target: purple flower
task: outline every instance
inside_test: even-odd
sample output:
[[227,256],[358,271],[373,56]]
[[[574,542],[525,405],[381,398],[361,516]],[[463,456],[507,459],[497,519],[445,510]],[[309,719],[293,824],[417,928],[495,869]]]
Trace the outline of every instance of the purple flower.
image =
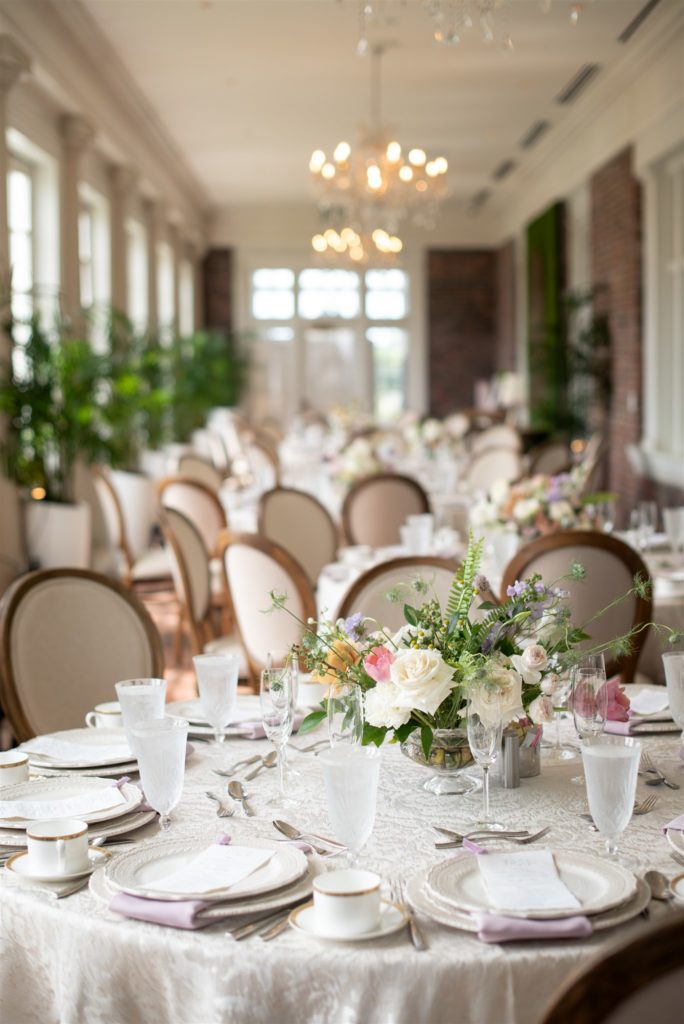
[[535,584],[535,591],[540,594],[545,593],[546,589],[545,584],[541,581],[537,581]]
[[346,619],[344,623],[344,629],[351,640],[356,641],[361,640],[365,633],[364,622],[364,617],[362,613],[355,613]]
[[526,585],[524,581],[516,580],[514,584],[507,587],[507,596],[510,598],[522,596],[526,589]]

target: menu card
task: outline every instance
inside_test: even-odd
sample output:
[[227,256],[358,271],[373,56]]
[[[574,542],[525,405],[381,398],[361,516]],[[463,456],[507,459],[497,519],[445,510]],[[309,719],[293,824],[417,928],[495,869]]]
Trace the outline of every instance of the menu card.
[[478,865],[483,884],[492,909],[525,911],[581,909],[581,904],[559,877],[552,851],[548,850],[502,853],[487,852],[487,856],[478,857]]
[[40,799],[30,798],[11,800],[0,800],[0,818],[31,820],[66,818],[80,818],[84,815],[112,808],[127,802],[119,788],[109,785],[97,790],[69,796]]
[[265,864],[272,858],[274,851],[266,849],[259,849],[229,845],[212,845],[193,858],[186,864],[170,874],[154,882],[146,884],[145,888],[163,893],[208,893],[214,890],[228,888],[239,883]]
[[131,760],[133,755],[125,739],[118,743],[106,744],[81,744],[46,736],[34,738],[20,745],[20,749],[28,754],[63,762],[72,762],[85,765],[90,763],[101,764],[105,761],[119,759],[121,764]]

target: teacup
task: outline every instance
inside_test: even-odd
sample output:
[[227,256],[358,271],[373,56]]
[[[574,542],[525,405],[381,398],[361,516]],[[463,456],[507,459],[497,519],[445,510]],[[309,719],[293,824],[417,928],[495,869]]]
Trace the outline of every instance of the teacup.
[[29,780],[29,759],[26,753],[17,749],[0,752],[0,787],[12,785]]
[[85,717],[85,723],[90,728],[118,728],[123,727],[123,718],[119,701],[111,701],[96,705],[95,709],[88,712]]
[[87,870],[89,865],[88,848],[88,825],[83,820],[63,818],[46,821],[33,822],[26,830],[29,860],[31,868],[35,873],[47,876],[56,876],[68,875]]
[[348,937],[373,931],[380,923],[380,876],[371,871],[355,869],[344,869],[321,874],[313,880],[314,917],[316,928],[321,934],[337,937]]

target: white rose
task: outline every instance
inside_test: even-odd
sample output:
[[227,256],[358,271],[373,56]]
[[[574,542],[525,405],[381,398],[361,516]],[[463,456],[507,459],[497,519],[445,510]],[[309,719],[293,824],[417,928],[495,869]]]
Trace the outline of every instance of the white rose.
[[540,503],[536,498],[519,499],[513,507],[512,514],[515,520],[522,523],[528,522],[534,519],[540,508]]
[[400,692],[398,707],[419,710],[432,715],[454,687],[453,668],[447,665],[437,651],[411,648],[400,650],[396,655],[390,669],[391,681]]
[[549,517],[552,521],[561,524],[574,522],[574,513],[572,507],[568,501],[562,500],[549,503]]
[[422,429],[423,438],[428,443],[436,442],[442,436],[442,425],[437,419],[427,419],[424,423]]
[[496,506],[489,501],[483,501],[472,506],[469,515],[469,521],[472,526],[485,526],[496,522],[498,514]]
[[553,703],[548,696],[539,696],[528,706],[528,715],[532,722],[536,724],[552,722],[554,718],[554,708]]
[[542,693],[548,696],[552,696],[558,687],[560,681],[559,676],[555,673],[550,673],[541,680],[541,687]]
[[522,661],[526,669],[541,672],[548,666],[548,656],[546,650],[542,645],[535,643],[536,644],[526,645],[522,655]]
[[525,685],[531,686],[540,684],[542,676],[541,671],[537,671],[533,669],[529,669],[525,664],[524,659],[524,655],[512,655],[510,659],[514,667],[521,677]]
[[501,480],[497,480],[490,486],[490,496],[495,505],[500,506],[506,501],[510,491],[510,487],[507,481]]
[[396,706],[400,691],[390,682],[376,684],[376,686],[366,692],[364,696],[365,708],[365,719],[371,726],[391,728],[395,729],[408,722],[412,710]]
[[522,681],[521,674],[510,666],[508,659],[503,658],[499,660],[492,658],[487,667],[487,680],[490,685],[474,687],[468,694],[475,711],[486,724],[494,724],[500,719],[505,723],[522,713]]

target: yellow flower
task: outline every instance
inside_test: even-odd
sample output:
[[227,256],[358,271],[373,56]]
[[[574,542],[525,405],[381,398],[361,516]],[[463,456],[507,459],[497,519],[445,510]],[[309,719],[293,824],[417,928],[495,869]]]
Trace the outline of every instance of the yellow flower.
[[[352,641],[337,639],[327,651],[325,658],[328,668],[323,671],[314,671],[311,676],[311,682],[328,685],[332,692],[343,683],[342,676],[346,675],[348,667],[357,664],[361,656]],[[349,679],[344,681],[353,681]]]

